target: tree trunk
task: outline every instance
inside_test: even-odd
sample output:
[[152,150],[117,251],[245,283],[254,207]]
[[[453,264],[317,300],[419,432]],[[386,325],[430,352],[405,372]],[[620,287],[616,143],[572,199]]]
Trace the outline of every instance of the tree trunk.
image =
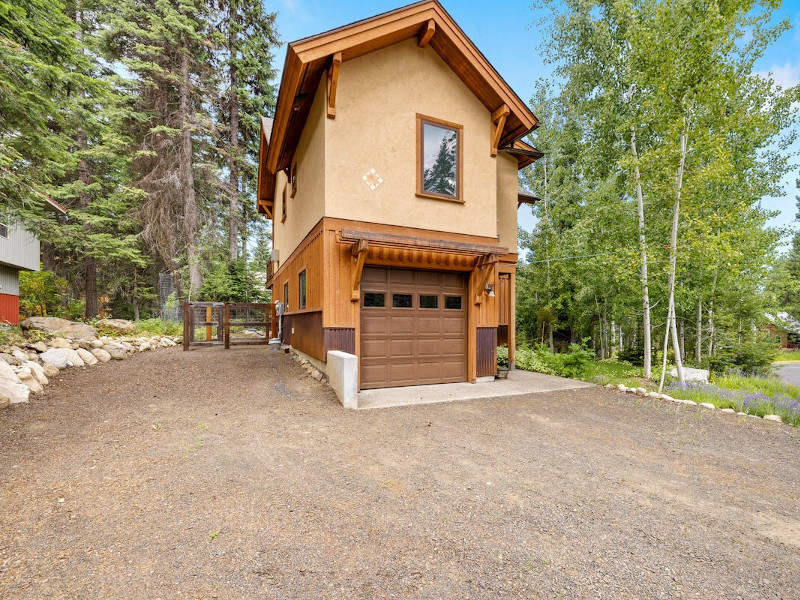
[[678,232],[683,174],[688,142],[688,129],[685,116],[684,125],[680,138],[680,157],[678,170],[676,178],[676,195],[673,213],[670,247],[669,300],[669,305],[663,364],[659,388],[659,392],[662,392],[666,369],[666,357],[670,332],[672,338],[675,360],[679,383],[683,386],[684,382],[681,354],[675,318],[675,289],[677,254],[677,236]]
[[134,267],[133,276],[133,284],[132,297],[131,299],[134,318],[135,321],[139,321],[140,317],[139,309],[138,294],[138,274],[136,269]]
[[179,163],[179,171],[182,188],[184,215],[184,231],[187,247],[187,258],[189,270],[189,296],[190,300],[197,294],[202,286],[202,273],[200,269],[200,256],[198,244],[199,216],[194,187],[192,134],[189,122],[190,108],[190,82],[188,49],[184,43],[181,52],[181,60],[180,64],[181,80],[179,88],[179,105],[181,129],[181,149]]
[[228,48],[230,55],[229,71],[230,75],[230,83],[229,100],[230,107],[229,191],[229,261],[237,260],[238,252],[238,243],[240,222],[239,207],[239,179],[238,170],[239,124],[238,105],[236,91],[238,84],[238,71],[234,62],[236,50],[236,33],[233,25],[235,10],[229,5],[230,14]]
[[679,341],[680,353],[682,362],[685,361],[685,351],[684,322],[683,318],[678,321]]
[[631,134],[631,149],[634,159],[634,176],[637,204],[639,246],[641,263],[640,278],[642,293],[643,315],[642,323],[644,351],[643,374],[645,378],[651,378],[651,331],[647,251],[646,246],[643,198],[638,160],[638,154],[636,146],[636,132],[632,127]]
[[696,322],[696,329],[695,352],[695,360],[698,366],[701,364],[702,358],[702,298],[698,299]]

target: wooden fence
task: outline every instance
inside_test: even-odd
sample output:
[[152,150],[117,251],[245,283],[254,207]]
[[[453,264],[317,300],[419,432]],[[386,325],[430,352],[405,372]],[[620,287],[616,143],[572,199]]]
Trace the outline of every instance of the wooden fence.
[[239,345],[266,345],[276,334],[275,306],[271,304],[259,303],[239,303],[187,302],[184,306],[183,350],[188,350],[193,347],[223,345],[225,349]]

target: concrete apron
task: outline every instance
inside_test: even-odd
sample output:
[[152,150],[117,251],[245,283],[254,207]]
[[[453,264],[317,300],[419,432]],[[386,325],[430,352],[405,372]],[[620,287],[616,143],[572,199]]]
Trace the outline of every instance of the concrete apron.
[[474,384],[466,383],[439,384],[365,390],[357,394],[357,406],[359,410],[439,403],[480,399],[499,399],[538,393],[593,387],[591,383],[525,371],[516,370],[509,372],[507,379],[499,379],[491,381],[480,381]]

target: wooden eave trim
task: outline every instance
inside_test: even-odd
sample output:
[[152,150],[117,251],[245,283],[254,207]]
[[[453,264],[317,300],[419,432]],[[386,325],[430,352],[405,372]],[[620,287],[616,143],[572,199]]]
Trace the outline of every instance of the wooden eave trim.
[[508,248],[496,246],[429,238],[406,236],[370,231],[343,229],[339,240],[343,243],[353,243],[363,240],[372,245],[386,246],[400,248],[409,248],[432,251],[459,253],[474,255],[484,255],[488,254],[499,255],[505,255],[509,253]]
[[288,93],[280,93],[278,99],[270,142],[266,160],[266,166],[273,173],[279,171],[278,162],[285,145],[286,136],[295,99],[295,95],[300,88],[300,84],[307,68],[307,64],[303,64],[290,46],[287,53],[281,80],[280,91],[292,89],[291,98]]
[[435,21],[434,19],[429,19],[427,23],[422,27],[418,35],[418,40],[417,44],[419,48],[425,48],[428,44],[434,35],[436,30]]
[[331,64],[328,70],[326,92],[327,90],[327,117],[335,120],[336,112],[336,96],[337,92],[339,71],[342,61],[342,52],[335,52],[331,58]]
[[507,118],[511,111],[505,103],[491,114],[491,122],[492,130],[491,137],[490,156],[494,157],[497,156],[499,143],[502,136]]

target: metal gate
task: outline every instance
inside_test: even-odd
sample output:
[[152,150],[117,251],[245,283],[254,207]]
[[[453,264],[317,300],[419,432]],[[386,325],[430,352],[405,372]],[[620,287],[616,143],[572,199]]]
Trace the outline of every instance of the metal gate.
[[188,350],[193,347],[223,345],[225,349],[239,345],[264,345],[269,344],[270,339],[275,337],[276,329],[275,308],[273,304],[259,303],[240,303],[188,302],[183,305],[184,326],[183,331],[183,349]]

